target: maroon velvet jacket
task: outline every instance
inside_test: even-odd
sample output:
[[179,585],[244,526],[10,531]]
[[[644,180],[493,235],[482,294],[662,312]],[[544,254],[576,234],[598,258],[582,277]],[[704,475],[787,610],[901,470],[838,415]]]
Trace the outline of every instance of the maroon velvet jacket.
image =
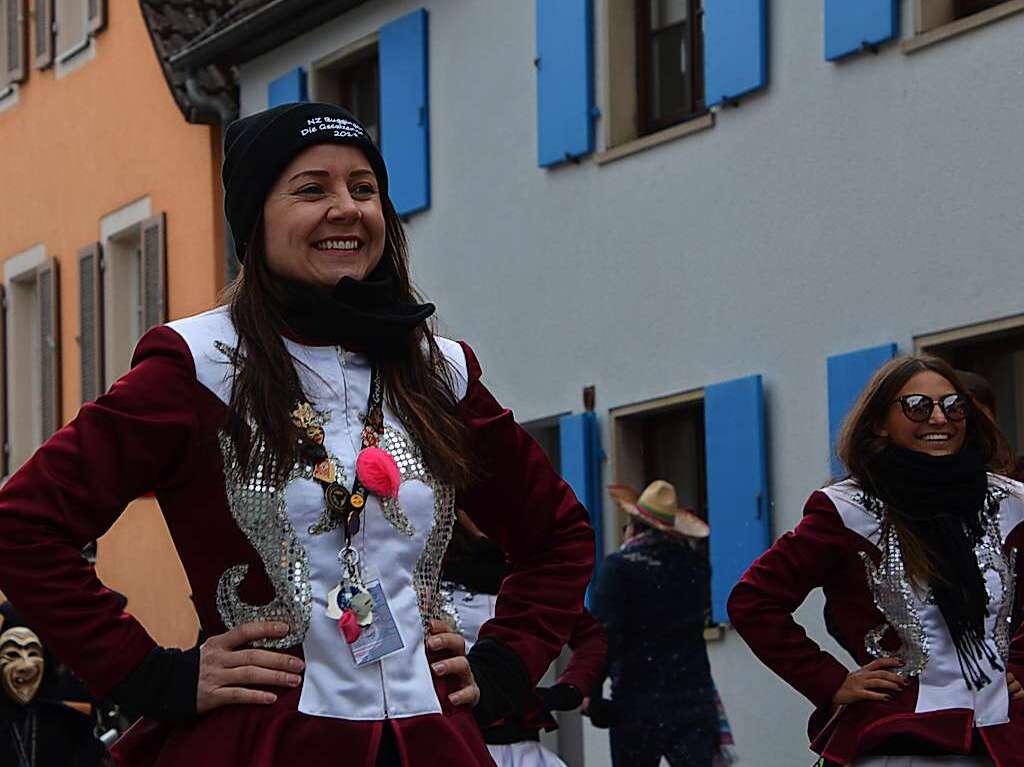
[[[868,583],[866,558],[877,566],[882,557],[872,519],[858,511],[857,495],[841,484],[811,494],[802,521],[752,564],[730,596],[728,607],[731,622],[761,661],[817,706],[808,724],[812,750],[843,765],[865,754],[910,753],[964,754],[987,750],[998,767],[1024,766],[1024,702],[1013,700],[1004,703],[1006,682],[1000,671],[986,691],[990,711],[1001,712],[1004,723],[980,723],[982,693],[978,693],[976,708],[963,705],[963,699],[972,696],[927,686],[924,681],[941,666],[951,689],[960,681],[955,656],[950,663],[948,643],[929,633],[930,655],[924,670],[888,701],[862,701],[836,708],[831,701],[850,670],[809,638],[791,615],[813,589],[822,587],[842,644],[862,667],[874,659],[865,646],[870,632],[888,623]],[[1024,536],[1022,486],[1009,480],[995,479],[1012,492],[1000,505],[1002,552],[1020,574]],[[1024,678],[1024,635],[1018,630],[1009,644],[1008,668],[1019,680]],[[893,655],[903,646],[889,623],[880,643],[886,652]],[[1017,578],[1016,600],[1006,606],[1019,616],[1022,592]],[[958,695],[960,703],[944,704],[943,700]],[[940,632],[949,632],[942,620]]]
[[[125,678],[155,645],[145,630],[101,583],[79,552],[83,544],[104,534],[131,500],[154,490],[188,576],[201,626],[208,636],[226,631],[215,601],[218,579],[232,564],[247,563],[250,573],[238,591],[249,604],[265,604],[275,596],[259,557],[229,512],[218,435],[226,410],[222,401],[198,381],[193,356],[179,334],[166,326],[148,332],[137,347],[131,371],[45,443],[0,491],[0,587],[47,643],[101,697]],[[481,634],[499,638],[521,657],[535,684],[574,629],[593,562],[594,541],[585,510],[553,470],[543,452],[480,382],[480,366],[464,344],[469,386],[457,409],[466,426],[482,480],[458,497],[458,504],[505,552],[513,568],[500,593],[495,616]],[[301,688],[281,692],[275,705],[221,707],[186,725],[170,726],[143,719],[122,739],[115,751],[119,764],[203,767],[246,765],[250,767],[372,765],[384,723],[305,715],[296,710]],[[434,682],[443,713],[392,719],[403,761],[410,766],[492,764],[470,710],[450,707],[443,682]],[[301,644],[287,651],[302,657]]]

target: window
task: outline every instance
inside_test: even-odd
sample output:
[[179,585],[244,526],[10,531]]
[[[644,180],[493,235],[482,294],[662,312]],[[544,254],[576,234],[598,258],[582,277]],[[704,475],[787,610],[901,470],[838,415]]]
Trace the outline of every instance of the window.
[[103,384],[108,385],[129,370],[134,349],[139,338],[151,327],[166,321],[166,238],[164,213],[149,217],[149,199],[145,198],[103,218],[100,229],[103,234],[102,259],[102,294],[96,298],[102,309],[102,348],[96,357],[103,360]]
[[[664,479],[675,486],[680,505],[690,508],[703,519],[707,520],[707,464],[705,454],[704,395],[702,389],[645,403],[618,408],[611,411],[614,431],[615,482],[629,485],[640,491],[656,479]],[[709,558],[708,541],[696,544],[704,557]],[[626,519],[623,514],[616,529],[619,542]],[[711,593],[710,588],[705,597],[710,622]]]
[[24,82],[27,76],[27,33],[25,0],[0,0],[0,99],[14,91],[13,85]]
[[1018,455],[1024,452],[1024,316],[916,339],[918,350],[942,357],[959,370],[966,370],[983,376],[991,385],[995,398],[995,411],[996,421]]
[[[54,20],[54,40],[51,56],[55,55],[58,66],[58,77],[65,71],[64,66],[73,60],[77,63],[90,59],[94,52],[93,41],[96,36],[106,25],[106,0],[48,0],[54,5],[47,11]],[[46,0],[37,0],[37,8],[46,4]]]
[[6,309],[7,392],[7,430],[9,442],[8,468],[14,470],[30,457],[33,451],[61,425],[61,380],[59,282],[59,265],[56,259],[48,258],[42,245],[10,258],[4,265]]
[[622,145],[643,144],[709,127],[713,124],[705,96],[705,37],[703,0],[605,0],[604,6],[607,35],[606,84],[606,159],[616,159],[627,147]]
[[634,0],[637,38],[636,70],[637,74],[639,131],[642,135],[673,125],[699,113],[703,108],[703,56],[702,3],[698,0]]
[[336,104],[350,111],[365,127],[376,143],[380,143],[380,86],[378,48],[375,42],[363,42],[354,49],[350,48],[313,66],[313,96],[316,101]]
[[935,31],[936,35],[927,35],[940,39],[987,23],[1024,9],[1024,4],[1016,0],[915,0],[915,36]]

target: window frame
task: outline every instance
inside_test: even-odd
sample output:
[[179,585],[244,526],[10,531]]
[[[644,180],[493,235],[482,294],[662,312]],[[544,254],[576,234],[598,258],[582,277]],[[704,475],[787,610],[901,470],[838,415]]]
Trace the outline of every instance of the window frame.
[[[660,27],[656,30],[651,29],[650,16],[650,0],[633,0],[637,94],[637,131],[640,138],[701,116],[708,111],[704,102],[704,69],[703,0],[687,0],[687,19]],[[655,36],[673,28],[686,25],[687,63],[685,78],[689,99],[682,110],[655,118],[651,116],[654,86],[651,67]]]
[[945,0],[949,9],[948,13],[940,13],[944,18],[931,22],[931,18],[936,14],[926,12],[927,4],[936,0],[915,0],[912,11],[913,15],[913,35],[902,40],[900,46],[903,53],[908,54],[916,52],[935,44],[1020,13],[1024,11],[1024,0],[1004,0],[988,8],[957,18],[953,12],[953,0]]
[[[350,111],[354,111],[340,102],[341,91],[353,81],[349,78],[345,78],[344,72],[363,66],[371,59],[374,63],[376,106],[375,120],[367,126],[375,141],[379,144],[381,139],[381,107],[379,51],[379,36],[374,33],[342,47],[311,63],[309,83],[311,99],[319,102],[336,104]],[[362,114],[353,112],[358,120],[366,124]]]
[[[611,436],[611,484],[627,484],[642,492],[643,487],[638,486],[646,470],[636,456],[627,456],[629,439],[624,432],[631,427],[630,420],[646,418],[688,409],[700,410],[701,430],[697,448],[702,471],[698,471],[698,488],[699,508],[693,510],[706,522],[708,514],[707,488],[706,437],[704,433],[704,415],[705,386],[612,408],[608,412]],[[613,511],[613,548],[619,547],[623,540],[623,527],[629,516],[616,506]],[[706,618],[704,640],[717,640],[725,636],[722,624],[713,623],[710,614]],[[711,566],[709,540],[704,542],[700,551]],[[711,585],[709,581],[708,600],[707,606],[711,606]]]

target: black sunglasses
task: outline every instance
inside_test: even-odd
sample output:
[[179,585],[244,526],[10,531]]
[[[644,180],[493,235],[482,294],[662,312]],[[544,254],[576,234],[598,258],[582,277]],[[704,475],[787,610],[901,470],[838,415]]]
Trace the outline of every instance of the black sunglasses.
[[922,423],[928,421],[936,405],[938,405],[946,418],[951,421],[963,421],[967,416],[970,400],[967,395],[957,393],[944,396],[936,401],[924,394],[911,394],[898,397],[892,404],[899,403],[903,413],[911,422]]

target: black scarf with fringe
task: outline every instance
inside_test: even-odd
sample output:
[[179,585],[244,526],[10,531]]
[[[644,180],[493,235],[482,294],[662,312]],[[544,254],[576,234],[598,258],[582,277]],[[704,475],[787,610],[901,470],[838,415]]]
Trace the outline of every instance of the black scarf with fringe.
[[967,445],[954,455],[935,456],[890,444],[869,462],[871,491],[885,504],[885,513],[896,518],[923,543],[928,560],[942,578],[928,585],[948,627],[957,652],[963,676],[970,689],[979,690],[992,681],[982,668],[982,660],[987,660],[995,670],[1002,670],[1001,663],[985,639],[985,621],[988,610],[988,595],[975,551],[984,534],[983,516],[987,498],[988,481],[984,459],[976,449]]

